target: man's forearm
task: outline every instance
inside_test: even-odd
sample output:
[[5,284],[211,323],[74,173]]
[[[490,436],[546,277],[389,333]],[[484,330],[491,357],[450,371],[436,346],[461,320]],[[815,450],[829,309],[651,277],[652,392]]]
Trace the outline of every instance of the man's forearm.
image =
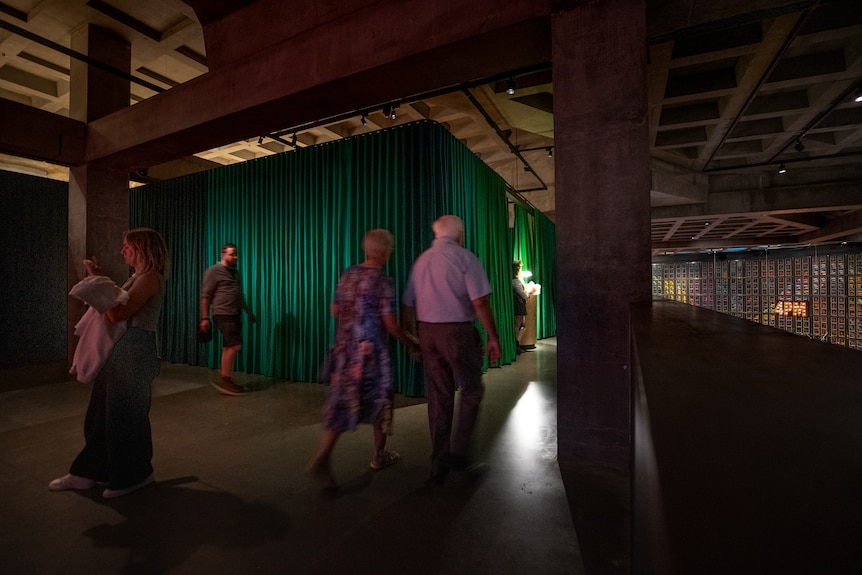
[[489,296],[485,296],[472,301],[473,306],[480,321],[488,335],[489,339],[494,340],[499,340],[495,322],[490,304]]

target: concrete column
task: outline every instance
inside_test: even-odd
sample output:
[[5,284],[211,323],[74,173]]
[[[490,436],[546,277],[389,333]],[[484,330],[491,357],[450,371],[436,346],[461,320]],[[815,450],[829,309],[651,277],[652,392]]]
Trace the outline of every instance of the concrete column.
[[552,16],[558,287],[558,420],[560,461],[624,470],[631,469],[631,401],[630,304],[650,299],[650,195],[646,82],[646,41],[645,0],[600,0],[575,6]]
[[[86,274],[81,260],[95,255],[106,274],[120,284],[128,277],[128,269],[119,254],[122,246],[122,235],[129,225],[129,174],[103,167],[82,164],[71,169],[69,186],[68,279],[70,288]],[[128,106],[130,101],[130,84],[128,80],[73,59],[71,69],[70,115],[73,119],[89,122]],[[93,25],[74,33],[71,43],[72,49],[127,73],[131,65],[131,48],[129,42]],[[69,339],[68,358],[71,362],[77,340],[73,336],[74,326],[83,314],[83,305],[70,298],[68,316]]]

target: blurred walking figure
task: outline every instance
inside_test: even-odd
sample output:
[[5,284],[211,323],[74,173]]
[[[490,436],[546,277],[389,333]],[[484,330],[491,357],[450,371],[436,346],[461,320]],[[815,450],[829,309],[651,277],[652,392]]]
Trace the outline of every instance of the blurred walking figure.
[[338,438],[343,432],[355,430],[360,422],[373,425],[374,450],[370,463],[371,469],[379,470],[399,462],[400,454],[385,449],[388,435],[392,435],[393,402],[394,392],[389,351],[389,334],[404,343],[412,354],[418,353],[418,346],[399,327],[395,310],[394,282],[383,270],[394,249],[394,236],[384,228],[368,231],[363,241],[365,262],[348,268],[338,281],[330,311],[336,319],[335,341],[327,362],[329,395],[325,410],[325,429],[319,450],[307,467],[307,471],[317,479],[325,489],[336,485],[331,466],[331,455]]
[[[443,482],[450,469],[468,469],[473,432],[484,391],[482,381],[483,348],[480,334],[475,325],[476,318],[480,320],[488,335],[487,350],[490,363],[498,363],[500,355],[499,339],[490,303],[491,287],[482,265],[473,253],[464,248],[464,223],[455,215],[444,215],[433,223],[434,239],[431,247],[422,253],[414,263],[403,298],[403,318],[408,332],[418,331],[427,386],[429,423],[432,443],[431,475],[434,482]],[[461,392],[458,421],[453,433],[454,399],[458,388]]]

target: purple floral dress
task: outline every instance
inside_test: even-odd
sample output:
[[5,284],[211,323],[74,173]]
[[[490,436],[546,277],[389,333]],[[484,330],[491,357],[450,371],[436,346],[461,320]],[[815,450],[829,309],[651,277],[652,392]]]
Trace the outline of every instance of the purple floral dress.
[[334,346],[331,353],[332,368],[329,383],[329,398],[324,410],[327,428],[341,432],[355,430],[359,423],[367,423],[380,426],[384,433],[391,434],[393,389],[389,351],[388,333],[383,324],[383,316],[394,314],[394,286],[392,278],[379,269],[355,265],[347,269],[339,280],[335,290],[334,301],[338,308]]

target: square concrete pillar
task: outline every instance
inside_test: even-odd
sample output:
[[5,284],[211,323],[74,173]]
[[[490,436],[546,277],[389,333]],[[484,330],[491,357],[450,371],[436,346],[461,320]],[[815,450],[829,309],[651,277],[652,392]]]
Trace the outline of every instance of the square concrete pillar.
[[[68,247],[68,283],[70,287],[82,279],[85,273],[82,259],[96,256],[105,273],[120,284],[128,277],[128,269],[120,255],[123,232],[129,228],[129,174],[104,167],[84,164],[70,169]],[[70,114],[74,119],[89,122],[130,105],[130,83],[128,79],[80,61],[72,59],[71,75]],[[130,73],[131,59],[131,47],[127,41],[95,26],[90,26],[74,33],[71,44],[73,49],[126,74]],[[75,325],[84,311],[83,304],[70,299],[68,318],[69,339],[68,359],[70,363],[77,341],[73,334]]]
[[646,79],[646,29],[644,0],[601,0],[574,7],[552,16],[557,239],[558,411],[559,454],[560,460],[623,470],[631,468],[631,403],[630,304],[650,300],[650,193]]

